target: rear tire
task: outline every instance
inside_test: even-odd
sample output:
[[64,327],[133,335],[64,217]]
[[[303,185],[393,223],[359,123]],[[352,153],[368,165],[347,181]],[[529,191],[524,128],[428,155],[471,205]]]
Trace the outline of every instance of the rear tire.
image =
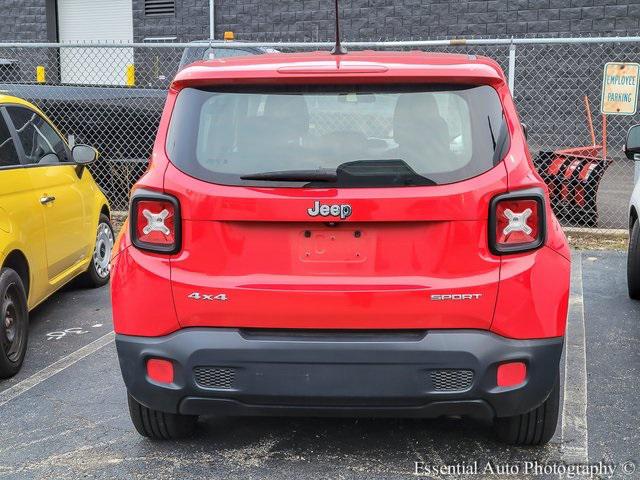
[[189,437],[193,435],[198,417],[196,416],[185,415],[162,412],[148,408],[136,401],[132,396],[128,394],[128,403],[131,419],[134,426],[140,435],[156,440],[171,440]]
[[1,268],[0,273],[0,378],[8,378],[17,374],[23,363],[27,348],[29,328],[29,322],[27,302],[27,295],[21,278],[15,271],[9,268]]
[[529,412],[524,414],[501,418],[496,419],[494,426],[498,439],[503,442],[512,445],[535,446],[545,445],[553,436],[555,432],[557,424],[559,412],[559,402],[560,382],[558,376],[550,395],[544,403],[535,409]]
[[107,284],[110,279],[110,258],[114,243],[114,236],[113,229],[108,216],[104,214],[100,214],[95,243],[90,264],[86,272],[79,278],[80,284],[92,288],[98,288]]
[[631,299],[640,300],[640,219],[637,219],[632,227],[629,244],[627,263],[627,274],[628,292]]

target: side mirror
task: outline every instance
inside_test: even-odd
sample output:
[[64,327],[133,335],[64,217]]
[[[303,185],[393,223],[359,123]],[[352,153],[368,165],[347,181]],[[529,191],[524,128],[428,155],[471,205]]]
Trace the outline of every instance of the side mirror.
[[525,139],[526,140],[528,141],[528,125],[525,123],[521,123],[521,125]]
[[77,144],[72,149],[72,158],[75,163],[79,165],[88,165],[94,162],[98,158],[98,154],[97,150],[90,146],[82,144]]
[[625,155],[628,159],[633,160],[640,161],[640,125],[636,125],[631,127],[628,131],[625,143],[624,150]]

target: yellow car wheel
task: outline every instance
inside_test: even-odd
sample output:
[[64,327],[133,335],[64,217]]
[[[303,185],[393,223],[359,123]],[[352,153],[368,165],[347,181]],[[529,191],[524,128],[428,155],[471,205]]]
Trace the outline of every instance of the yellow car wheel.
[[28,314],[26,293],[21,279],[15,271],[9,268],[3,268],[0,272],[0,378],[7,378],[16,374],[23,363],[28,341]]
[[106,285],[109,281],[110,277],[110,262],[111,254],[114,244],[114,233],[108,216],[101,214],[99,219],[93,255],[92,260],[83,278],[84,283],[88,286],[96,288]]

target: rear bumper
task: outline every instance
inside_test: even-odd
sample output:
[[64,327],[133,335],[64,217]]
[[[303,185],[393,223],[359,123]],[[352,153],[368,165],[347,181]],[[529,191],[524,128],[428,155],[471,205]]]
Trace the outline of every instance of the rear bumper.
[[[162,337],[138,337],[117,335],[116,342],[122,374],[129,393],[139,402],[156,410],[189,414],[254,415],[346,415],[424,417],[458,415],[490,420],[496,416],[511,416],[529,411],[541,404],[549,394],[556,379],[564,338],[532,340],[510,340],[485,331],[471,330],[444,330],[393,332],[324,332],[245,330],[221,328],[190,328]],[[496,386],[496,366],[506,361],[524,361],[527,365],[527,379],[519,386],[506,388]],[[146,360],[154,357],[169,359],[174,363],[174,382],[168,385],[155,383],[146,376]]]

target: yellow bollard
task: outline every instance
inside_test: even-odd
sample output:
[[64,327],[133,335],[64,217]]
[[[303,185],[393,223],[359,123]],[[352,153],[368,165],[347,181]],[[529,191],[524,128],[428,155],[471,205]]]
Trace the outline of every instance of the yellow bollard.
[[41,83],[41,84],[46,82],[46,74],[45,67],[43,66],[37,66],[36,69],[36,79],[37,83]]
[[135,67],[133,64],[129,64],[126,68],[126,85],[129,86],[135,86]]

